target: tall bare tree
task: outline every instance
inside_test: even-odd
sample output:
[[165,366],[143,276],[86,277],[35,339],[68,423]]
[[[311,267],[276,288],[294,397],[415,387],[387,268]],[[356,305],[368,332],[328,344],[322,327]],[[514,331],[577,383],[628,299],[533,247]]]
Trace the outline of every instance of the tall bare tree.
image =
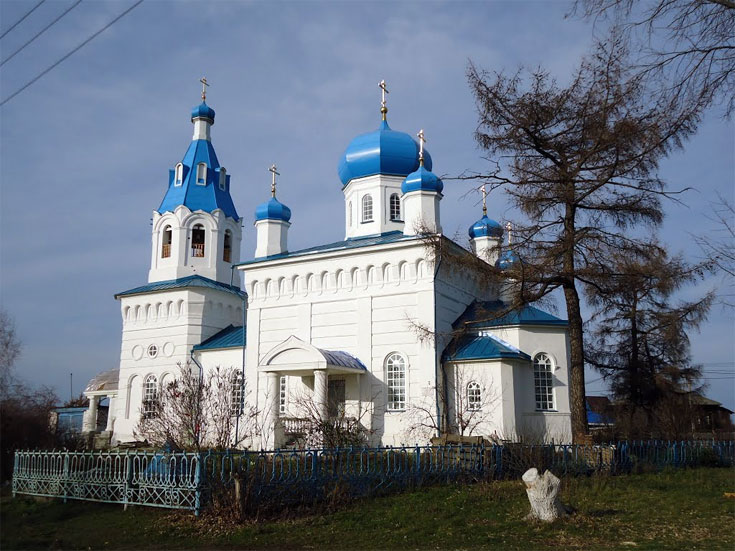
[[527,221],[516,225],[513,250],[520,259],[504,272],[511,278],[513,307],[540,299],[558,289],[563,292],[569,324],[570,352],[570,394],[573,438],[582,439],[587,432],[585,400],[583,325],[579,285],[593,280],[606,260],[597,254],[602,250],[625,252],[643,250],[648,244],[635,236],[636,225],[658,226],[663,217],[661,198],[670,194],[657,173],[659,161],[695,131],[699,111],[682,109],[676,99],[651,103],[640,77],[631,72],[624,39],[614,34],[609,40],[599,43],[592,54],[584,58],[568,86],[562,87],[544,70],[508,75],[483,71],[470,64],[468,78],[476,99],[479,117],[476,141],[496,162],[490,174],[470,175],[496,187],[503,187]]
[[3,396],[8,390],[13,378],[13,366],[20,353],[21,347],[20,342],[16,334],[15,325],[12,319],[5,310],[0,309],[0,396]]
[[638,55],[635,61],[642,75],[649,79],[650,88],[666,95],[673,95],[684,101],[704,107],[714,102],[723,104],[727,116],[731,116],[735,107],[735,11],[735,0],[575,0],[575,11],[591,19],[610,19],[627,33],[632,40]]

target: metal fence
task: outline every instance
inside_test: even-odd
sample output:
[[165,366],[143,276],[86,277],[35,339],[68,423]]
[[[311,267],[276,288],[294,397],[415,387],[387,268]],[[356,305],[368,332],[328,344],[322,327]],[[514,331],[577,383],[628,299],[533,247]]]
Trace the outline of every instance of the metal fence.
[[560,475],[587,474],[599,471],[614,474],[644,469],[735,465],[735,442],[682,442],[642,441],[600,445],[529,445],[525,444],[432,446],[252,451],[205,452],[201,453],[128,451],[86,452],[47,451],[16,451],[12,487],[14,493],[94,501],[185,509],[197,512],[221,493],[229,494],[236,480],[249,506],[281,506],[296,503],[312,503],[339,492],[350,497],[379,494],[422,485],[463,480],[470,481],[520,477],[530,467],[549,469]]

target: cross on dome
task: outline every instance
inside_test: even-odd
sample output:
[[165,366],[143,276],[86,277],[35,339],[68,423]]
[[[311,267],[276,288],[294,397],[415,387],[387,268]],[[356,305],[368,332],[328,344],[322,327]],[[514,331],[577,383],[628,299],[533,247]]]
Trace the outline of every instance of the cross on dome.
[[202,93],[201,95],[202,101],[206,101],[206,88],[211,85],[207,82],[207,81],[206,77],[203,77],[199,80],[202,84]]
[[386,120],[386,115],[388,111],[386,103],[386,96],[389,92],[387,89],[385,80],[381,80],[378,84],[379,88],[381,88],[382,92],[381,111],[383,120]]
[[512,243],[512,226],[511,222],[507,222],[506,224],[506,228],[508,236],[508,245],[511,245]]
[[272,197],[275,197],[276,193],[276,176],[281,174],[277,171],[277,167],[275,163],[268,169],[272,174],[272,180],[271,189]]
[[423,129],[421,129],[417,134],[418,139],[419,137],[419,162],[422,167],[424,163],[424,144],[426,141]]
[[487,215],[487,203],[486,199],[487,197],[486,184],[483,183],[480,188],[480,189],[482,196],[482,202],[483,206],[482,211],[483,211],[483,215]]

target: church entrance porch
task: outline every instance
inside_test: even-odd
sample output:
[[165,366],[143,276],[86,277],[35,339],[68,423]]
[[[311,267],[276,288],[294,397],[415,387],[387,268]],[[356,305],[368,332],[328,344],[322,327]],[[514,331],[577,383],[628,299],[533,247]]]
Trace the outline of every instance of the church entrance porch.
[[346,352],[319,349],[293,336],[269,351],[257,367],[260,374],[265,376],[265,384],[260,386],[259,407],[263,413],[264,420],[261,438],[261,446],[269,445],[279,447],[292,443],[300,436],[308,435],[314,437],[314,433],[323,422],[344,419],[348,413],[348,402],[356,404],[359,409],[360,377],[368,371],[361,361]]

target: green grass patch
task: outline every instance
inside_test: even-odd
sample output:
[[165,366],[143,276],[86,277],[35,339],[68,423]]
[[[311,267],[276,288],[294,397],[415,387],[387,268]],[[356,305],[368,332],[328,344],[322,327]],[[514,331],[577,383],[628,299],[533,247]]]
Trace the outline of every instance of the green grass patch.
[[549,525],[523,520],[529,509],[523,485],[516,480],[466,486],[447,485],[386,497],[361,500],[333,513],[278,520],[255,521],[233,526],[204,513],[199,519],[190,514],[136,506],[123,512],[122,506],[83,502],[39,501],[25,497],[2,496],[0,503],[0,546],[4,549],[174,549],[203,547],[277,549],[549,549],[735,549],[735,500],[724,498],[724,492],[735,492],[735,469],[703,468],[641,475],[567,478],[563,481],[562,500],[577,510],[573,516]]

